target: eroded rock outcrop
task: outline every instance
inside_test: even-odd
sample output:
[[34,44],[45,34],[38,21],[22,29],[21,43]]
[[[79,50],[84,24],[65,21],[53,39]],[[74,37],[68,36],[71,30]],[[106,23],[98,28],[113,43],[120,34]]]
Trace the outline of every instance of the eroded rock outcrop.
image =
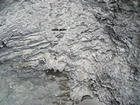
[[3,105],[23,105],[27,104],[34,105],[47,105],[51,104],[58,105],[76,105],[83,94],[89,94],[96,99],[108,105],[139,105],[140,101],[139,99],[140,95],[139,86],[140,88],[140,54],[139,56],[140,49],[139,45],[140,33],[140,28],[139,7],[137,3],[130,1],[126,2],[122,1],[85,0],[41,0],[13,0],[9,1],[1,1],[0,16],[0,79],[1,84],[0,89],[0,103]]

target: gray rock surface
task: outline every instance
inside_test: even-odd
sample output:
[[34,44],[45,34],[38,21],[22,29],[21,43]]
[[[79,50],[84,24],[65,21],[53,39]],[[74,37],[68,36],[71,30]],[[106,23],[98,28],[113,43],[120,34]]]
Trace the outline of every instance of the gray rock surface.
[[76,105],[84,94],[90,94],[94,99],[102,102],[107,105],[140,105],[140,46],[140,9],[137,1],[115,0],[0,0],[0,105]]

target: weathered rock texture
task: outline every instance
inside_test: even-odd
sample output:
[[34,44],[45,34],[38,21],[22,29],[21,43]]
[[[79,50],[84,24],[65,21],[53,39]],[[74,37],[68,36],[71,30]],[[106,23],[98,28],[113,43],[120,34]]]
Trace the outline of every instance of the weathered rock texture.
[[140,25],[139,8],[138,3],[134,1],[96,0],[0,0],[0,104],[3,105],[70,105],[76,105],[84,94],[89,94],[96,99],[108,105],[140,105],[140,46]]

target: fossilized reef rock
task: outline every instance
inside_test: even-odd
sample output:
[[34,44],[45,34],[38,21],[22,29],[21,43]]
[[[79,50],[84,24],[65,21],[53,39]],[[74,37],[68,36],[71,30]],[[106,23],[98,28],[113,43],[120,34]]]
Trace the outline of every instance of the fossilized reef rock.
[[76,105],[83,94],[89,94],[96,99],[103,102],[108,105],[139,105],[140,89],[139,91],[140,83],[140,49],[139,45],[140,35],[140,27],[139,8],[136,2],[129,1],[126,3],[123,2],[95,0],[41,0],[18,0],[8,1],[1,0],[0,3],[0,73],[0,103],[3,105],[47,105],[51,104],[58,105]]

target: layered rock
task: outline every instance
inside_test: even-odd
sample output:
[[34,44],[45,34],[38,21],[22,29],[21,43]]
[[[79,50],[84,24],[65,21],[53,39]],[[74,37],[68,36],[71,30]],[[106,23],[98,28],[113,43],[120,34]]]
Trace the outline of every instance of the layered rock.
[[139,75],[140,71],[140,63],[139,54],[140,50],[139,45],[140,34],[139,29],[140,22],[138,5],[130,1],[126,2],[122,2],[97,0],[94,1],[90,0],[76,0],[78,1],[70,0],[22,0],[16,1],[6,1],[1,3],[0,14],[0,69],[1,85],[0,89],[1,93],[0,102],[3,105],[23,105],[27,104],[36,105],[47,105],[51,104],[60,105],[69,105],[78,103],[82,95],[89,94],[96,99],[108,105],[138,105],[140,95],[139,91],[140,83],[140,79]]

